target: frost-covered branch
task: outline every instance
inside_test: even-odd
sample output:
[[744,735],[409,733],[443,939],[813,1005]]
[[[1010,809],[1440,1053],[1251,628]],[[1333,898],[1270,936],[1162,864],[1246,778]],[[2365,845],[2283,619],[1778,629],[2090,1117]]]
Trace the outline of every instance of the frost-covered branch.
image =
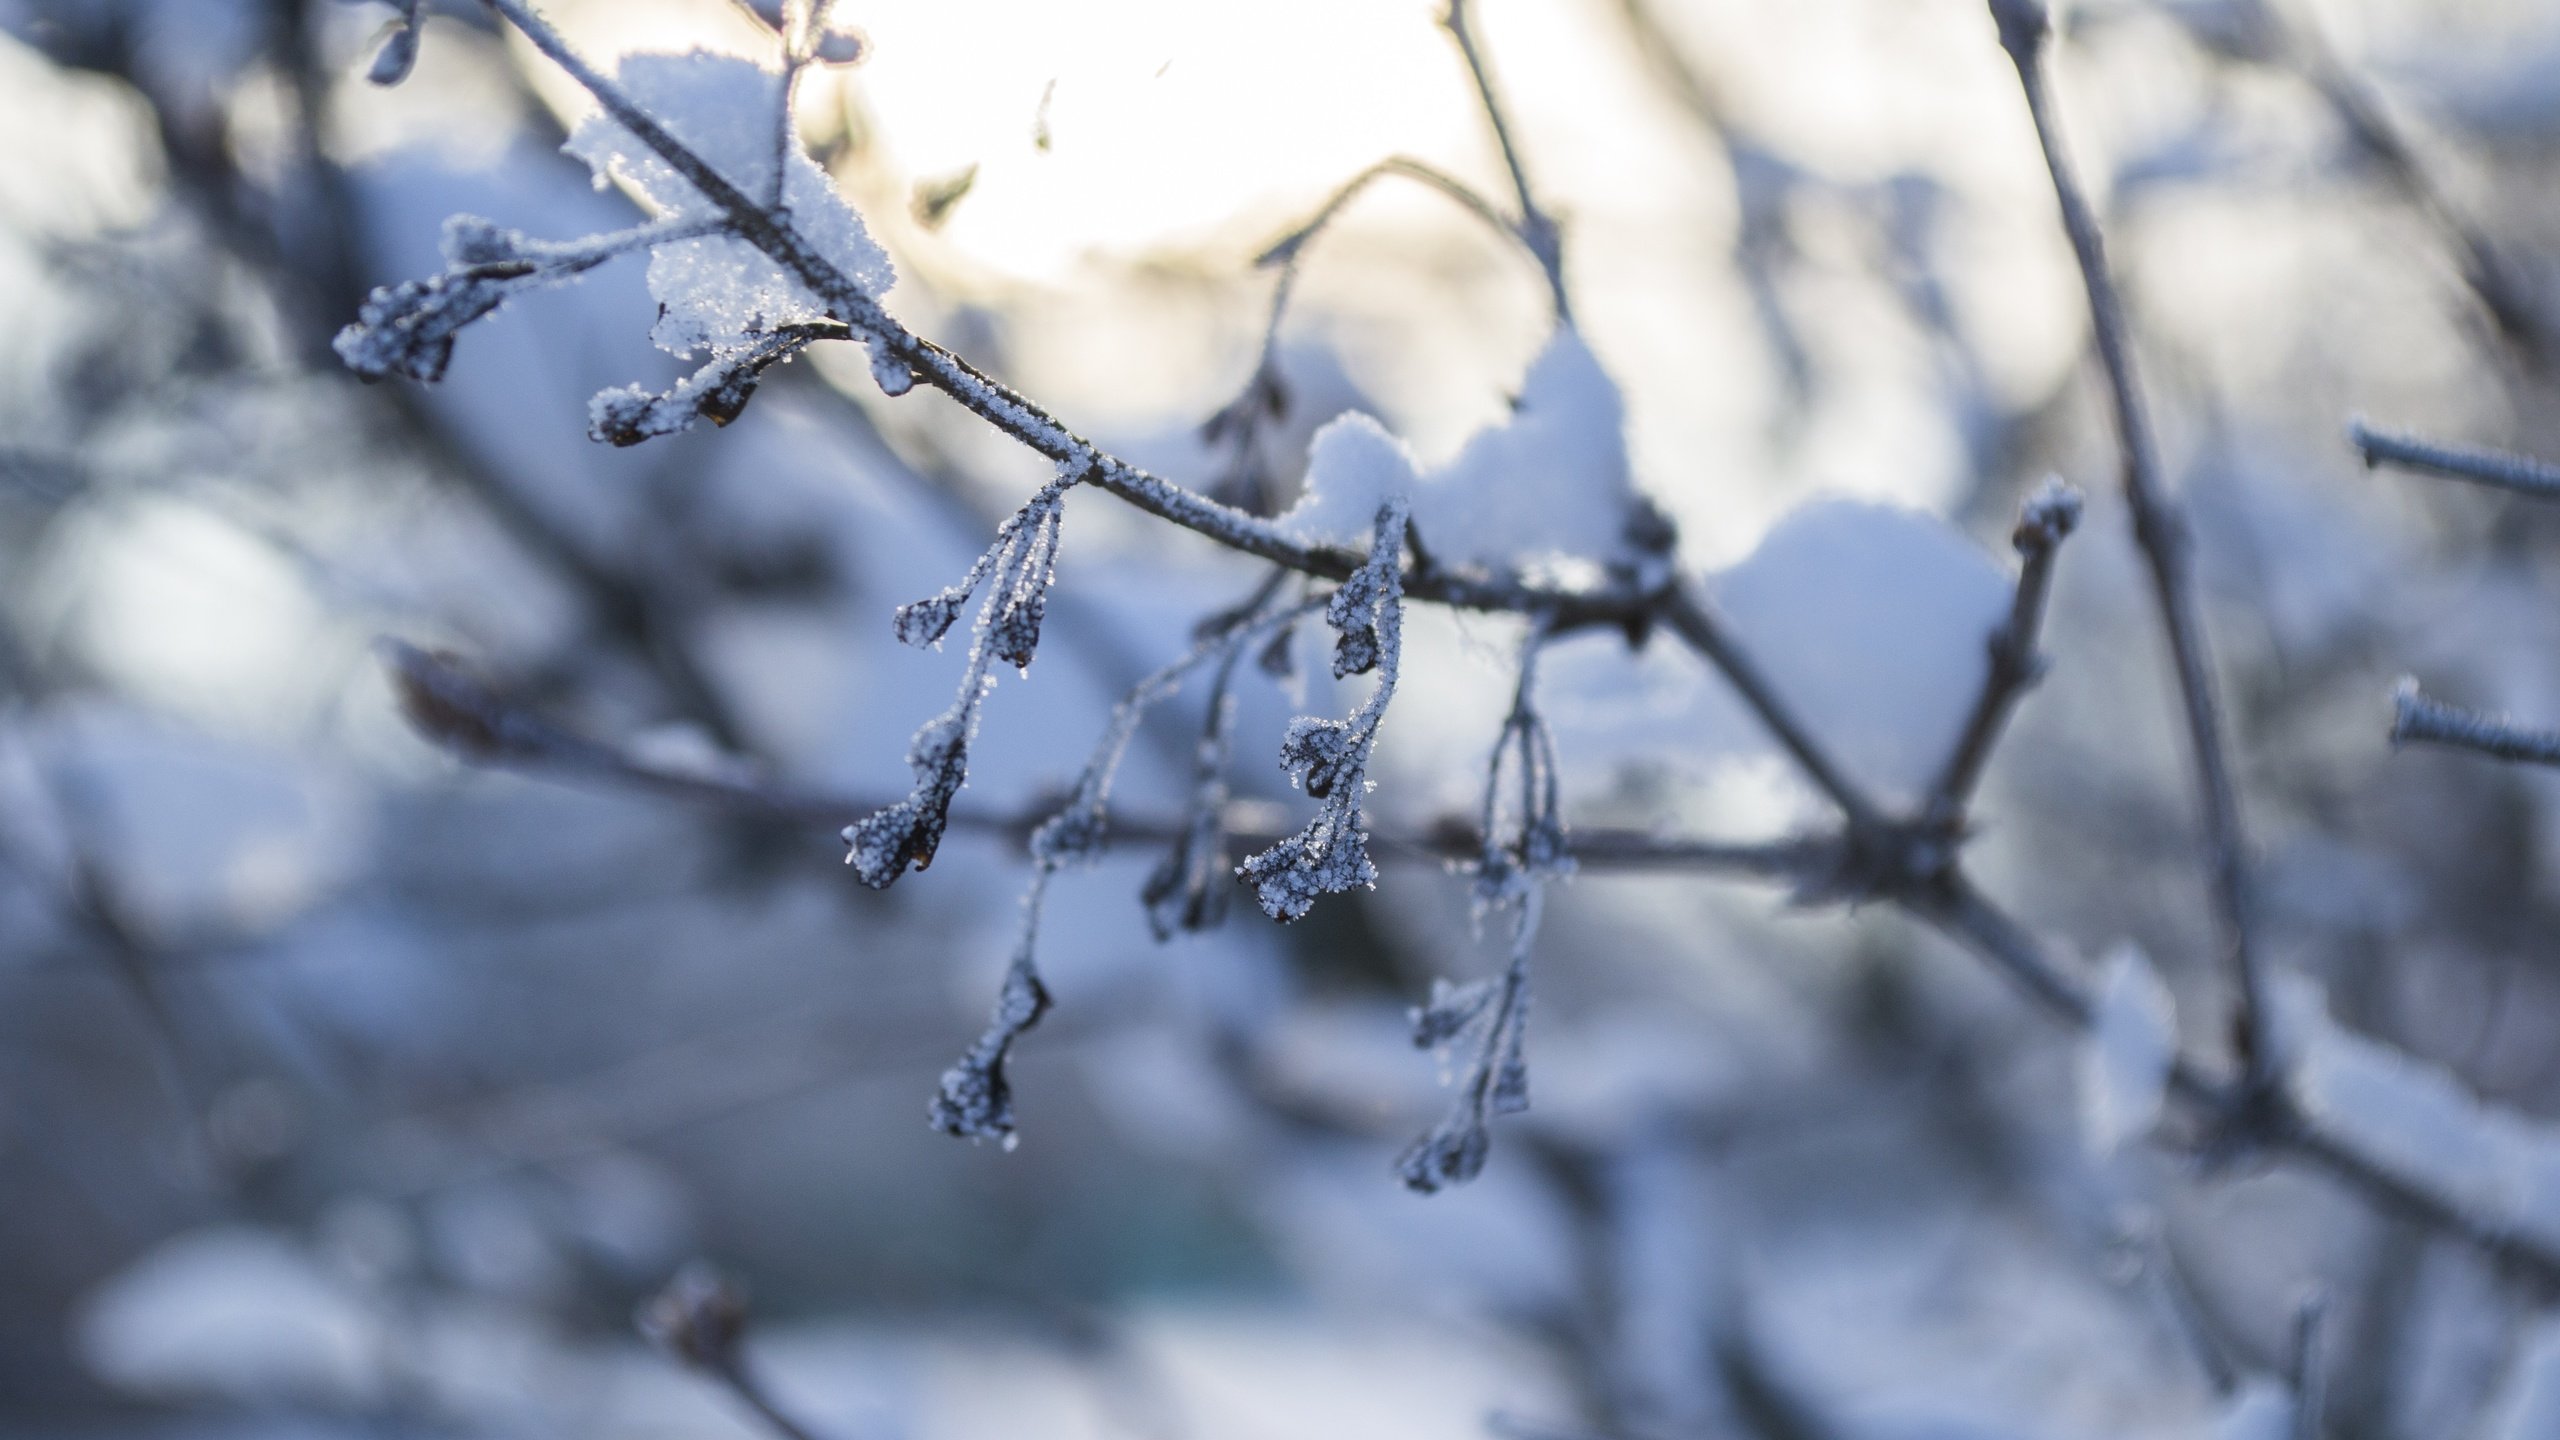
[[2519,725],[2501,716],[2451,705],[2424,694],[2415,679],[2403,679],[2394,691],[2394,718],[2388,737],[2393,745],[2431,745],[2466,750],[2503,760],[2542,765],[2560,765],[2560,731],[2540,730]]
[[994,684],[997,659],[1025,671],[1035,657],[1062,526],[1064,493],[1084,477],[1063,467],[1057,476],[999,528],[997,539],[956,586],[900,608],[894,620],[897,638],[911,646],[938,646],[974,593],[985,587],[966,665],[952,706],[916,731],[907,754],[916,784],[908,798],[845,828],[846,861],[866,885],[884,889],[908,870],[929,867],[945,828],[950,803],[968,777],[968,749],[974,739],[981,705]]
[[568,242],[539,242],[474,215],[449,218],[442,243],[449,269],[434,277],[376,289],[365,302],[356,321],[339,332],[333,346],[351,370],[371,381],[398,374],[428,384],[441,379],[450,362],[457,333],[519,295],[570,280],[619,255],[696,238],[717,228],[701,219],[671,218],[614,233]]
[[2049,87],[2050,23],[2044,0],[1987,0],[2002,47],[2014,64],[2059,208],[2061,220],[2083,280],[2095,342],[2105,372],[2124,455],[2123,478],[2137,542],[2147,567],[2176,670],[2203,814],[2212,895],[2226,959],[2239,988],[2240,1013],[2236,1032],[2247,1089],[2257,1092],[2273,1084],[2276,1058],[2270,1032],[2265,977],[2254,943],[2247,846],[2191,560],[2191,538],[2185,518],[2169,493],[2151,416],[2137,372],[2129,323],[2107,261],[2102,227],[2063,145]]
[[2536,499],[2560,499],[2560,466],[2530,457],[2478,447],[2442,444],[2409,433],[2381,430],[2358,418],[2349,425],[2349,437],[2369,467],[2391,466],[2410,471],[2464,480]]
[[2061,544],[2079,523],[2081,496],[2057,478],[2049,478],[2026,502],[2010,538],[2022,561],[2009,616],[1988,639],[1989,665],[1984,682],[1953,753],[1930,788],[1922,810],[1922,828],[1942,832],[1957,831],[1992,752],[2017,705],[2041,677],[2045,663],[2038,652],[2039,636]]

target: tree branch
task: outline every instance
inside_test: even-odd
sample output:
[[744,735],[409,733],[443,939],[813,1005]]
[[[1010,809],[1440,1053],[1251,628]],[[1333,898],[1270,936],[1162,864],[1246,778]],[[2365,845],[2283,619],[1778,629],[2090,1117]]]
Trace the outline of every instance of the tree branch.
[[2560,466],[2533,458],[2484,448],[2443,444],[2408,433],[2381,430],[2358,418],[2350,423],[2348,434],[2369,469],[2390,466],[2414,472],[2458,479],[2536,499],[2560,499]]
[[2166,490],[2158,443],[2137,373],[2124,306],[2107,264],[2101,226],[2065,150],[2051,102],[2046,58],[2051,34],[2044,0],[1987,0],[2002,45],[2015,67],[2087,296],[2095,342],[2105,371],[2124,455],[2123,482],[2177,673],[2202,810],[2212,895],[2228,965],[2238,982],[2240,1011],[2236,1028],[2246,1091],[2262,1091],[2274,1084],[2275,1055],[2264,976],[2253,946],[2245,838],[2191,565],[2190,538],[2184,517]]
[[2423,694],[2415,679],[2404,679],[2394,691],[2395,714],[2389,737],[2393,746],[2428,745],[2467,750],[2502,760],[2541,765],[2560,765],[2560,732],[2526,728],[2489,713],[2450,705]]
[[2057,479],[2048,479],[2026,503],[2011,538],[2023,561],[2009,616],[1988,638],[1989,667],[1975,705],[1956,746],[1928,793],[1919,822],[1924,831],[1950,835],[1961,829],[1966,808],[2012,712],[2043,674],[2044,662],[2037,649],[2059,547],[2079,522],[2081,497]]

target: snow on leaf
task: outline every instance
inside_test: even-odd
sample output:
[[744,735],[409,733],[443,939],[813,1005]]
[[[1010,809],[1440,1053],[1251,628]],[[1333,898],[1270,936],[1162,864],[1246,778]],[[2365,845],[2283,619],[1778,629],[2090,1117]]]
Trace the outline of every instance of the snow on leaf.
[[[782,77],[741,57],[696,52],[628,56],[615,76],[624,91],[733,186],[751,196],[771,193],[776,152],[773,119],[782,100]],[[660,246],[651,256],[647,283],[663,310],[652,336],[661,347],[680,355],[715,354],[747,347],[757,335],[827,318],[825,303],[754,246],[731,236],[713,235]],[[794,145],[786,161],[785,207],[795,230],[861,290],[877,297],[894,283],[892,264],[824,172]],[[718,219],[718,207],[609,115],[600,113],[581,123],[564,148],[605,179],[626,184],[661,215]]]
[[2095,1021],[2078,1054],[2079,1109],[2084,1141],[2093,1155],[2103,1158],[2147,1134],[2160,1118],[2177,1043],[2173,999],[2143,952],[2130,942],[2118,945],[2107,958],[2100,981]]

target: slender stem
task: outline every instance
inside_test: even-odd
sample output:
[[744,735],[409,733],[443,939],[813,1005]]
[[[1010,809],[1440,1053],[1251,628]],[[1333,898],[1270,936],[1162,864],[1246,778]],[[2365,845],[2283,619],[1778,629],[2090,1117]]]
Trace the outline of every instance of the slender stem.
[[1958,830],[1992,752],[2016,706],[2041,677],[2045,665],[2038,651],[2039,637],[2061,543],[2077,524],[2080,508],[2079,495],[2051,479],[2027,503],[2011,538],[2023,561],[2008,617],[1988,638],[1989,665],[1983,685],[1957,745],[1929,791],[1919,822],[1924,830],[1945,835]]
[[1521,211],[1518,233],[1546,271],[1558,316],[1569,319],[1570,307],[1562,266],[1562,235],[1556,220],[1538,205],[1496,85],[1473,29],[1473,0],[1450,0],[1442,20],[1460,50],[1510,176]]
[[2380,430],[2359,419],[2350,422],[2349,437],[2369,467],[2392,466],[2410,471],[2458,479],[2538,499],[2560,499],[2560,466],[2525,456],[2483,448],[2439,443],[2409,433]]
[[2502,760],[2560,767],[2560,732],[2525,728],[2496,715],[2447,704],[2424,694],[2414,680],[2405,680],[2394,690],[2395,712],[2389,739],[2394,746],[2416,744],[2468,750]]
[[2124,454],[2123,479],[2139,547],[2146,563],[2178,677],[2203,814],[2212,896],[2226,958],[2239,987],[2238,1041],[2246,1092],[2261,1092],[2273,1084],[2276,1059],[2263,974],[2253,946],[2246,843],[2191,565],[2190,538],[2185,519],[2165,489],[2158,442],[2138,378],[2124,306],[2108,267],[2100,223],[2065,149],[2050,99],[2046,55],[2051,29],[2043,0],[1987,0],[2003,47],[2013,61],[2053,186],[2065,231],[2082,275],[2096,344],[2105,371]]

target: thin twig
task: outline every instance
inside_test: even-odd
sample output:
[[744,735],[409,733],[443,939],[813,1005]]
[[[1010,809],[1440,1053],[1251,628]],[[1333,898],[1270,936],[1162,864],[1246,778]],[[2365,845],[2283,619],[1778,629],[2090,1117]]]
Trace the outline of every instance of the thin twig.
[[1570,318],[1570,306],[1562,265],[1562,237],[1560,225],[1538,204],[1495,83],[1473,28],[1473,0],[1450,0],[1441,20],[1460,50],[1510,176],[1522,214],[1517,229],[1547,275],[1558,317]]
[[2414,679],[2404,679],[2394,690],[2394,716],[2389,738],[2393,745],[2428,745],[2467,750],[2502,760],[2542,765],[2560,765],[2560,732],[2522,727],[2500,716],[2448,704],[2425,695]]
[[2406,470],[2463,480],[2537,499],[2560,499],[2560,465],[2520,455],[2485,448],[2438,443],[2413,434],[2377,429],[2360,418],[2349,423],[2349,437],[2370,469],[2387,465]]
[[2082,503],[2076,491],[2051,478],[2026,502],[2011,539],[2022,560],[2009,617],[1988,637],[1988,672],[1956,747],[1929,791],[1919,821],[1924,830],[1943,834],[1957,831],[1991,754],[2016,706],[2043,675],[2044,662],[2037,649],[2059,547],[2078,523]]
[[2276,1055],[2264,977],[2253,944],[2245,839],[2192,569],[2187,522],[2166,490],[2157,440],[2137,373],[2123,302],[2108,268],[2100,222],[2065,151],[2051,102],[2046,57],[2051,32],[2044,0],[1987,0],[2002,45],[2016,69],[2070,243],[2084,282],[2095,342],[2104,366],[2124,454],[2123,477],[2138,546],[2144,556],[2176,669],[2201,801],[2212,893],[2228,965],[2238,982],[2240,1011],[2236,1028],[2245,1093],[2263,1092],[2273,1084]]

